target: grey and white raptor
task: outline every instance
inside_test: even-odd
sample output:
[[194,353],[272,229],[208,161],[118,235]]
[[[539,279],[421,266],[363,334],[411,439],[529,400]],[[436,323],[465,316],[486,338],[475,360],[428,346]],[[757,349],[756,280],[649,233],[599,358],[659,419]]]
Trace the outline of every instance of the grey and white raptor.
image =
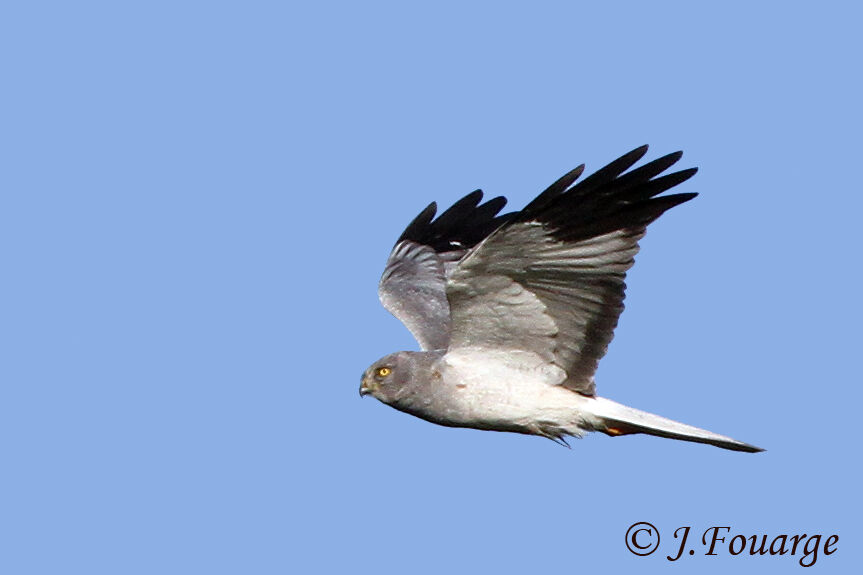
[[753,445],[613,402],[595,394],[594,373],[609,344],[623,308],[625,277],[648,225],[670,208],[694,198],[696,193],[660,194],[695,175],[696,167],[661,175],[682,157],[679,151],[630,170],[648,151],[643,145],[576,183],[585,166],[570,171],[518,212],[498,215],[507,201],[501,196],[481,204],[482,192],[478,190],[461,199],[435,219],[436,203],[429,204],[408,226],[394,246],[378,288],[382,304],[409,328],[424,351],[403,351],[386,356],[370,366],[363,375],[360,390],[397,409],[441,425],[533,434],[565,443],[565,436],[579,437],[592,430],[615,436],[640,433],[709,444],[732,450],[751,452],[762,451]]

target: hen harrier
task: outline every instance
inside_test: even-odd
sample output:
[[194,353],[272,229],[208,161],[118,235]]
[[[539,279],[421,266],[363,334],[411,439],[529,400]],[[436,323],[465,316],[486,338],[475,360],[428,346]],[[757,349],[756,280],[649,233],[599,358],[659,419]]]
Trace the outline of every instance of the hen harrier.
[[397,409],[441,425],[539,435],[565,444],[565,436],[579,437],[592,430],[615,436],[638,433],[709,444],[732,450],[754,452],[762,449],[724,436],[632,408],[595,395],[594,372],[606,351],[623,308],[625,272],[631,267],[645,228],[665,211],[695,197],[696,193],[658,195],[695,175],[696,167],[660,176],[682,157],[678,151],[628,171],[647,152],[645,145],[617,159],[577,184],[583,165],[566,174],[519,212],[498,215],[507,201],[501,196],[481,204],[482,192],[478,190],[461,199],[435,219],[436,203],[432,203],[411,222],[394,246],[379,284],[380,301],[413,333],[423,351],[393,353],[374,363],[363,374],[360,390]]

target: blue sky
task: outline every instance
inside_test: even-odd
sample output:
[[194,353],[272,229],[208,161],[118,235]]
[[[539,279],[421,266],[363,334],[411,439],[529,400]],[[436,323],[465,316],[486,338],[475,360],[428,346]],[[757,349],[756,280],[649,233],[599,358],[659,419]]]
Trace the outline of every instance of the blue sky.
[[[0,8],[0,58],[4,86],[0,111],[0,259],[3,269],[0,333],[0,570],[4,573],[406,573],[633,571],[770,572],[798,569],[798,557],[690,556],[670,564],[676,527],[731,526],[731,534],[839,534],[838,552],[816,559],[820,572],[846,572],[859,562],[859,405],[861,401],[859,263],[861,116],[859,9],[850,3],[545,3],[530,7],[507,3],[325,3],[229,2],[33,3]],[[376,285],[389,249],[409,220],[433,198],[444,205],[479,187],[520,207],[556,178],[583,161],[590,170],[645,142],[651,158],[683,148],[681,166],[701,169],[681,190],[701,195],[653,225],[628,281],[627,309],[596,378],[600,395],[765,447],[764,454],[748,455],[655,438],[589,436],[568,450],[538,438],[437,427],[356,395],[361,372],[386,352],[416,347],[408,332],[377,303]],[[663,534],[659,552],[641,559],[625,550],[624,533],[636,521],[650,521]]]

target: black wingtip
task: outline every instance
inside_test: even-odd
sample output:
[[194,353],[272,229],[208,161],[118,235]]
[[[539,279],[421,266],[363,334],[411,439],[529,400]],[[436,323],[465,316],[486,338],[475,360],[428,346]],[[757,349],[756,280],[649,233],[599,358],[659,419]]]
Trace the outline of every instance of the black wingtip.
[[411,239],[421,233],[422,229],[426,228],[433,219],[437,211],[437,204],[433,201],[415,217],[405,229],[397,241],[397,243],[406,239]]
[[480,203],[484,195],[481,189],[477,189],[461,198],[436,218],[437,205],[434,201],[416,217],[401,235],[396,243],[407,240],[429,246],[439,253],[463,249],[469,249],[481,241],[493,231],[510,219],[511,214],[497,215],[506,203],[506,198],[499,196],[491,199],[484,203]]
[[545,192],[553,191],[559,193],[561,193],[571,186],[582,174],[585,168],[585,164],[582,163],[568,172],[549,187]]
[[633,208],[633,213],[643,213],[643,223],[648,224],[656,220],[663,214],[672,208],[696,198],[698,194],[693,192],[687,192],[652,198],[644,202]]
[[758,453],[766,451],[765,449],[746,443],[735,441],[730,442],[728,441],[720,441],[703,441],[716,447],[733,451],[749,453]]
[[625,165],[627,166],[620,171],[624,171],[642,159],[648,151],[649,145],[645,144],[638,147],[625,154],[616,160],[610,163],[607,167],[621,165]]
[[577,183],[567,173],[533,201],[512,220],[523,222],[532,221],[544,224],[553,236],[562,241],[574,242],[619,229],[636,229],[647,225],[672,207],[696,197],[695,192],[660,196],[666,191],[689,179],[697,172],[697,168],[690,168],[663,175],[665,171],[681,159],[682,151],[676,151],[637,167],[632,167],[648,152],[648,145],[642,145],[621,156]]
[[576,167],[565,174],[557,180],[530,202],[520,213],[520,218],[526,218],[531,214],[541,210],[563,193],[581,176],[585,168],[585,164],[581,164]]
[[[644,145],[634,149],[608,164],[589,177],[599,176],[597,178],[598,180],[613,174],[614,178],[628,169],[643,158],[647,152],[649,145]],[[584,184],[587,180],[581,183]]]

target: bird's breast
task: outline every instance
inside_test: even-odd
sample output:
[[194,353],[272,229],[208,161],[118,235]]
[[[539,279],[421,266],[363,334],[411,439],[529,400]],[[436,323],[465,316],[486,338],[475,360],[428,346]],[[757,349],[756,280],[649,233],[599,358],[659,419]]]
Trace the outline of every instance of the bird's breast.
[[448,353],[438,363],[436,369],[441,373],[440,384],[435,390],[435,405],[438,409],[439,415],[449,425],[516,431],[531,427],[538,421],[568,418],[576,406],[576,394],[557,385],[560,375],[553,372],[552,377],[540,361],[526,361],[521,357],[514,363],[512,355],[508,355],[505,362],[497,354],[477,353]]

